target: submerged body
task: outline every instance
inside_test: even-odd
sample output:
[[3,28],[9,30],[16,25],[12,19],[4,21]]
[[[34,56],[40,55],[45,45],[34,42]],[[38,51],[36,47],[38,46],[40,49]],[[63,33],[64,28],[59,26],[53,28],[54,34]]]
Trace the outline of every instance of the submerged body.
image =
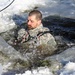
[[26,47],[32,49],[36,48],[39,53],[40,55],[40,53],[44,55],[50,54],[49,55],[53,53],[56,49],[56,42],[54,38],[50,33],[50,30],[46,27],[43,26],[41,20],[42,20],[42,16],[41,12],[37,11],[39,10],[34,10],[30,12],[28,17],[27,26],[25,29],[23,28],[18,31],[18,38],[17,36],[18,42],[22,37],[21,43],[26,43],[24,44],[28,46]]

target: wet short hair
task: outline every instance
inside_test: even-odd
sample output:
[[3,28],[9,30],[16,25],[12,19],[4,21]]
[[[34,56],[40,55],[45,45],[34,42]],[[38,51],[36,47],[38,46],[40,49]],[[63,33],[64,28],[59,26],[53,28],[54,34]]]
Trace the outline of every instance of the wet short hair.
[[29,14],[29,16],[36,15],[36,19],[41,20],[42,20],[42,13],[38,10],[32,10]]

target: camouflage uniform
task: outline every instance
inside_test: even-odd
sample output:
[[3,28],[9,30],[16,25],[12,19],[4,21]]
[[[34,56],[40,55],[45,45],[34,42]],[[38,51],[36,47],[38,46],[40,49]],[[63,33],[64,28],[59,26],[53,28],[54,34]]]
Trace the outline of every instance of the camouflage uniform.
[[42,24],[40,25],[36,28],[31,30],[27,30],[21,29],[18,33],[18,39],[23,36],[23,41],[22,39],[21,43],[26,42],[24,43],[28,44],[29,48],[37,48],[37,52],[39,50],[40,53],[43,54],[51,54],[55,51],[56,47],[56,43],[54,37],[49,33],[49,29],[45,27],[44,28]]

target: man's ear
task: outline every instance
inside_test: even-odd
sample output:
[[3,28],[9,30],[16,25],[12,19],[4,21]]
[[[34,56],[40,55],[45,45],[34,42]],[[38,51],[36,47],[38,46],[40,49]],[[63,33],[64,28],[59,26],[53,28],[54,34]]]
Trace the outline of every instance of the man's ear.
[[41,20],[38,20],[38,24],[41,24]]

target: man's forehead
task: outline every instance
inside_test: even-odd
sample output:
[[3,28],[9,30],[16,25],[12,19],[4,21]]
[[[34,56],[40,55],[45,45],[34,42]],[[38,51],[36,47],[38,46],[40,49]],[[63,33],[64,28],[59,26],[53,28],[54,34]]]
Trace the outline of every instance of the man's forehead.
[[27,16],[30,17],[36,18],[36,15],[29,15],[31,16]]
[[30,15],[32,16],[28,16],[28,19],[36,19],[36,15]]

